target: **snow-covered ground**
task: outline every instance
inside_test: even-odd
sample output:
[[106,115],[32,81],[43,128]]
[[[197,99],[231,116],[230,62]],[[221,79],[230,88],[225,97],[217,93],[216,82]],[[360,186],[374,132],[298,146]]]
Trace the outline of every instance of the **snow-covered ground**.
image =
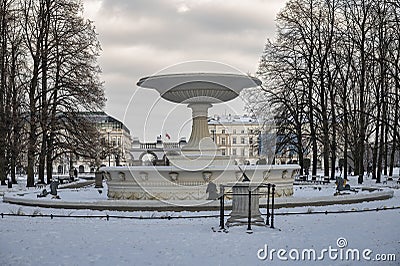
[[[276,215],[275,220],[275,229],[253,226],[253,234],[246,234],[246,226],[229,228],[229,233],[213,232],[212,227],[218,228],[219,222],[218,218],[206,218],[137,220],[133,219],[77,218],[21,217],[7,216],[0,218],[0,265],[193,265],[284,265],[288,264],[337,265],[400,265],[400,222],[400,209],[382,211],[330,214]],[[140,216],[144,217],[165,216],[178,217],[217,214],[219,212],[185,212],[175,213],[102,211],[51,209],[13,205],[0,202],[0,213],[84,215],[103,215]],[[332,210],[358,210],[400,206],[400,193],[396,181],[378,185],[394,189],[394,197],[388,200],[368,202],[348,205],[336,205],[313,207],[308,206],[278,209],[276,213],[306,212]],[[295,186],[295,196],[324,196],[334,192],[333,185],[323,186]],[[90,188],[76,189],[76,197],[83,199],[90,199],[96,195]],[[396,261],[384,262],[375,260],[379,254],[387,258],[393,253],[396,257]],[[352,252],[359,252],[361,260],[353,259]],[[372,180],[367,179],[364,185],[377,186]],[[313,258],[312,251],[316,251],[316,261],[308,259],[308,253]],[[356,178],[350,178],[350,186],[356,186]],[[95,197],[104,198],[105,192]],[[265,260],[258,259],[266,256],[265,247],[268,255]],[[272,248],[277,251],[270,254]],[[346,254],[351,259],[346,261]],[[294,259],[298,255],[298,262]]]

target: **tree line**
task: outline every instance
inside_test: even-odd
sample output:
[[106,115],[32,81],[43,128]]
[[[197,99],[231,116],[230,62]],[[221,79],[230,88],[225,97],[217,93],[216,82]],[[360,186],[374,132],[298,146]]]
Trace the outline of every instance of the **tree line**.
[[93,23],[82,16],[83,6],[80,0],[0,0],[0,70],[1,74],[0,93],[0,171],[1,185],[5,184],[8,175],[12,182],[16,184],[16,168],[24,166],[26,170],[28,187],[34,186],[36,172],[40,183],[51,182],[53,162],[63,154],[68,153],[85,156],[94,156],[99,138],[97,129],[90,124],[82,113],[101,109],[105,102],[103,87],[99,77],[100,69],[97,63],[97,58],[101,49]]
[[[292,147],[297,154],[303,175],[305,158],[311,158],[311,172],[314,177],[317,172],[317,162],[319,157],[323,158],[324,175],[334,178],[339,157],[346,179],[349,166],[359,176],[358,181],[362,183],[365,170],[372,171],[372,177],[380,183],[382,174],[392,176],[395,163],[395,153],[400,149],[399,120],[400,80],[400,3],[395,0],[290,0],[277,16],[277,34],[275,39],[267,41],[260,62],[258,72],[264,82],[263,87],[253,92],[251,97],[254,101],[252,108],[262,112],[266,105],[271,105],[275,118],[277,134],[282,138],[276,148],[279,153],[284,147]],[[260,105],[260,98],[265,102]]]

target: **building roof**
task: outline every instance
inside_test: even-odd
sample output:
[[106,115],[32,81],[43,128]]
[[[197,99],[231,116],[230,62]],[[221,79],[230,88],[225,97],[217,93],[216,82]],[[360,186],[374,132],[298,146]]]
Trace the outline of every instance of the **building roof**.
[[209,118],[208,120],[208,124],[210,125],[219,124],[228,124],[232,125],[237,124],[239,125],[244,124],[251,124],[258,125],[259,123],[258,119],[254,116],[242,115],[235,115],[230,114],[226,115],[213,115],[215,116]]
[[96,112],[81,112],[80,115],[87,117],[89,120],[95,123],[101,124],[102,123],[116,123],[121,125],[121,128],[128,132],[128,134],[130,134],[130,130],[126,127],[124,123],[123,123],[119,120],[109,115],[103,111],[98,111]]

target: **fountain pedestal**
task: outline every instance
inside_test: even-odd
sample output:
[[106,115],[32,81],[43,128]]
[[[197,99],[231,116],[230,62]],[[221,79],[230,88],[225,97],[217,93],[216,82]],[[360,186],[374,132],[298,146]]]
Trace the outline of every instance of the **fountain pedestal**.
[[199,154],[200,149],[205,150],[215,150],[216,146],[210,137],[208,129],[208,123],[207,119],[208,115],[208,109],[213,106],[209,103],[191,103],[187,106],[192,109],[192,126],[191,135],[189,140],[187,144],[183,147],[183,151],[193,151]]

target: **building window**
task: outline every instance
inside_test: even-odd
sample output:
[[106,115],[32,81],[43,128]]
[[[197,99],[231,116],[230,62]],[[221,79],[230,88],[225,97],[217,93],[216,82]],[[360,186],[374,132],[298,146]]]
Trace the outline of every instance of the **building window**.
[[237,138],[235,137],[233,137],[232,142],[234,144],[238,143],[237,142]]
[[245,156],[245,149],[241,149],[241,156]]
[[222,155],[226,155],[226,152],[224,148],[221,152]]
[[221,143],[222,145],[226,145],[226,140],[224,136],[222,139],[221,137]]
[[236,129],[233,129],[233,134],[236,134]]
[[237,155],[237,150],[236,149],[232,149],[232,155]]
[[245,134],[245,130],[241,130],[241,134]]
[[225,134],[225,129],[222,129],[221,133],[222,131],[222,134]]
[[61,165],[59,165],[57,169],[58,170],[57,173],[59,174],[63,174],[63,166]]
[[82,165],[80,165],[78,169],[79,169],[79,173],[84,173],[84,166]]
[[241,137],[241,144],[245,144],[245,138],[243,137]]

